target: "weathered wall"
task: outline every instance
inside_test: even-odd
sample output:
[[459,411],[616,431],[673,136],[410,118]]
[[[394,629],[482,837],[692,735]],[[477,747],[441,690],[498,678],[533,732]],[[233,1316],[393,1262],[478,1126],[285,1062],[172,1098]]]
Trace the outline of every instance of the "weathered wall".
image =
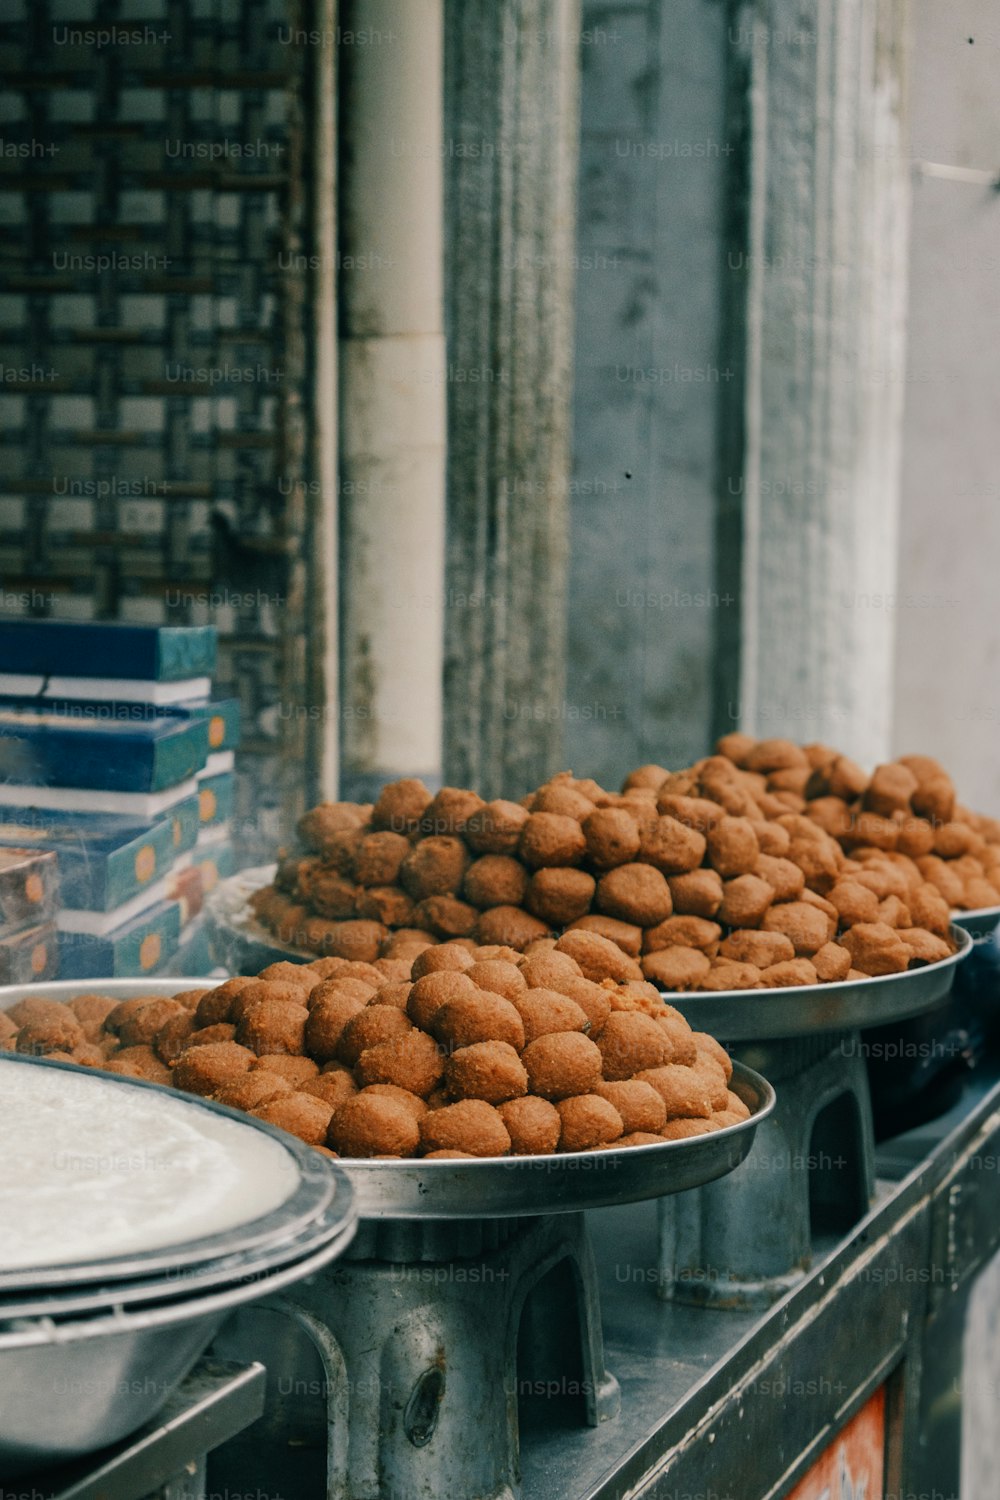
[[[987,812],[1000,812],[1000,758],[996,755],[1000,707],[1000,615],[997,571],[1000,558],[1000,467],[997,433],[1000,410],[1000,195],[990,186],[916,174],[914,178],[910,280],[909,355],[905,370],[905,418],[900,577],[892,606],[897,625],[894,743],[899,752],[917,749],[938,755],[954,773],[963,800]],[[912,155],[919,160],[997,171],[1000,133],[1000,18],[994,0],[955,0],[945,8],[931,0],[917,0],[914,11]]]

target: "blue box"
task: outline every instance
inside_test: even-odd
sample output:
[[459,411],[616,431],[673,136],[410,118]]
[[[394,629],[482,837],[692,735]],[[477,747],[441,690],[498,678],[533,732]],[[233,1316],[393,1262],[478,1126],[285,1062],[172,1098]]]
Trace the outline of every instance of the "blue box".
[[139,977],[152,974],[168,961],[176,949],[181,931],[181,907],[178,901],[164,901],[156,904],[130,922],[102,936],[63,932],[59,933],[59,959],[62,978],[98,978]]
[[69,717],[40,708],[25,709],[0,705],[0,780],[23,787],[82,788],[125,793],[164,791],[192,777],[204,767],[208,754],[208,721],[181,721],[159,718],[143,723],[99,722]]
[[188,627],[138,625],[122,622],[79,622],[48,620],[0,620],[0,659],[4,673],[48,678],[127,679],[160,682],[172,682],[212,675],[216,666],[217,632],[214,626]]
[[75,813],[50,813],[0,805],[0,842],[55,851],[60,873],[61,904],[65,907],[100,912],[111,911],[162,879],[170,868],[175,855],[172,824],[168,818],[149,823],[121,817]]

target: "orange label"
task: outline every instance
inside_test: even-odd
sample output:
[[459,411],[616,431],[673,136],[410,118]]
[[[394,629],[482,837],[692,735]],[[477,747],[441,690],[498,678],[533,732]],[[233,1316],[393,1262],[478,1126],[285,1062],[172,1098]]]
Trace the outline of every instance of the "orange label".
[[880,1387],[823,1452],[808,1473],[788,1495],[787,1500],[827,1500],[831,1497],[862,1497],[866,1500],[882,1500],[884,1494],[885,1416],[885,1390]]
[[182,830],[181,823],[179,818],[174,818],[172,822],[172,841],[175,847],[180,845],[182,835]]
[[48,957],[47,949],[45,943],[39,943],[33,947],[31,955],[31,964],[32,972],[36,974],[41,974],[47,965]]
[[209,744],[211,748],[217,748],[223,743],[225,736],[225,724],[224,720],[221,716],[215,715],[210,719],[208,734]]
[[139,954],[140,967],[144,970],[148,970],[154,966],[160,957],[161,949],[161,939],[159,933],[149,933],[142,941]]
[[44,888],[43,881],[37,873],[32,873],[27,876],[25,883],[25,894],[28,901],[35,903],[39,902],[42,898],[44,894]]
[[212,890],[218,882],[218,871],[213,861],[207,859],[201,866],[201,871],[202,889],[206,893]]
[[146,882],[155,872],[156,861],[155,851],[152,846],[144,845],[136,853],[134,865],[136,879],[140,882]]
[[199,793],[199,815],[202,822],[210,821],[215,815],[217,804],[214,792],[206,788]]

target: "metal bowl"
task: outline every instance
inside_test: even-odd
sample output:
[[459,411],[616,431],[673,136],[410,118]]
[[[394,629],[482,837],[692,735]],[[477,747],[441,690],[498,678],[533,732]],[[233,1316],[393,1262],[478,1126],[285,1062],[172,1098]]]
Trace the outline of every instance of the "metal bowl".
[[306,962],[315,960],[320,954],[282,942],[258,921],[248,902],[255,892],[272,883],[277,869],[276,863],[264,866],[245,869],[219,883],[204,905],[210,946],[215,960],[234,973],[253,972],[271,963],[283,960]]
[[964,911],[957,911],[952,914],[952,921],[954,925],[963,929],[975,939],[980,940],[991,937],[1000,922],[1000,906]]
[[955,953],[946,959],[901,973],[818,985],[759,990],[677,993],[665,992],[664,998],[677,1008],[694,1028],[710,1032],[724,1042],[753,1041],[880,1026],[923,1013],[936,1005],[950,992],[958,965],[967,957],[974,944],[969,933],[953,923],[951,936],[958,946]]

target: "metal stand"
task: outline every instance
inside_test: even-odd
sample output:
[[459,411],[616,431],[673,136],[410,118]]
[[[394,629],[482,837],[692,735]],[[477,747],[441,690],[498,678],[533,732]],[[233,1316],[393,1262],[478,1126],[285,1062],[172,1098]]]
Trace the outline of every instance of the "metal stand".
[[701,1305],[750,1308],[769,1305],[800,1280],[811,1264],[815,1242],[845,1235],[868,1210],[874,1193],[875,1175],[871,1101],[859,1032],[843,1032],[742,1044],[733,1055],[763,1072],[776,1085],[777,1103],[772,1115],[761,1123],[747,1160],[725,1179],[660,1200],[659,1293],[664,1298]]
[[[561,1394],[577,1398],[580,1424],[595,1426],[619,1414],[619,1384],[605,1369],[596,1273],[582,1212],[500,1220],[368,1221],[342,1260],[265,1308],[285,1315],[311,1341],[322,1362],[326,1398],[327,1500],[433,1500],[515,1500],[520,1494],[518,1397]],[[281,1381],[287,1391],[296,1388],[294,1375]]]

